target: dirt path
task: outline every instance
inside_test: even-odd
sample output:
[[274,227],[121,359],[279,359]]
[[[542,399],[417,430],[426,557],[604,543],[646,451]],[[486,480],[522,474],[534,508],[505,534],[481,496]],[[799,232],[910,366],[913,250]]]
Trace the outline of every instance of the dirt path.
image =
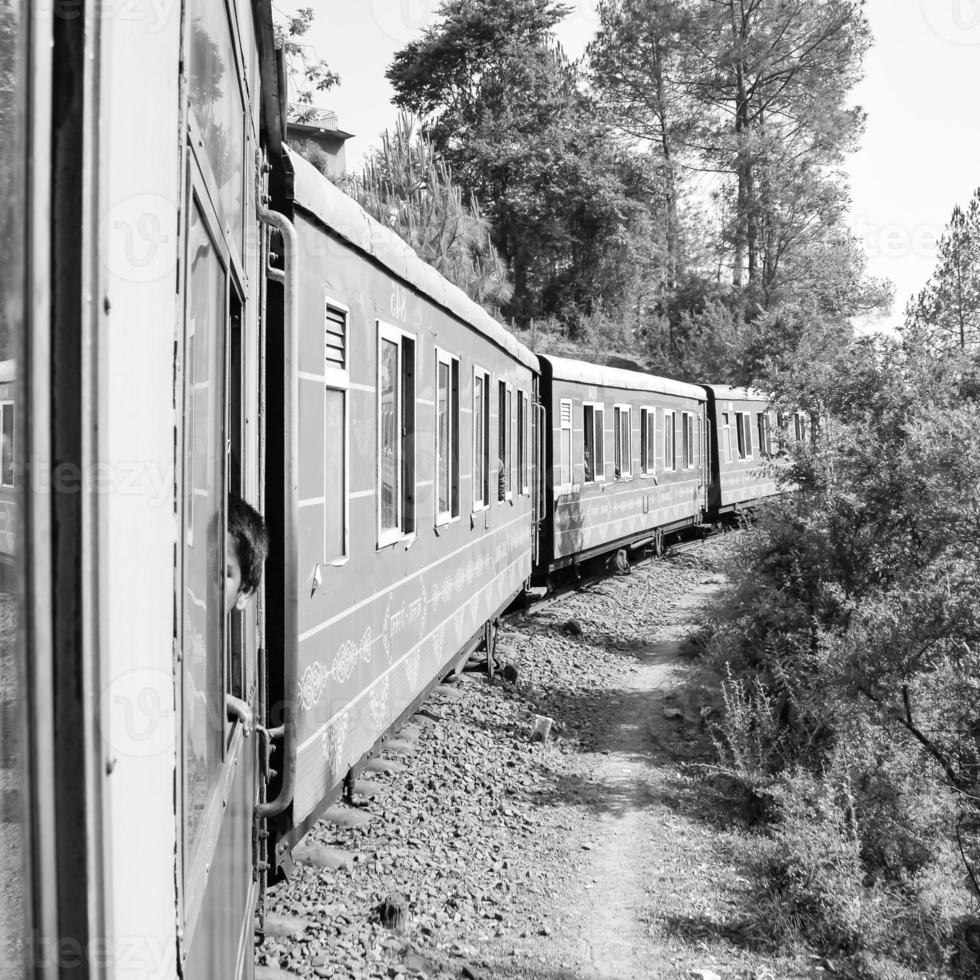
[[[666,895],[677,888],[677,836],[691,831],[672,822],[670,808],[663,805],[665,774],[661,766],[664,744],[677,740],[679,708],[667,706],[680,666],[679,649],[690,628],[692,612],[718,590],[721,580],[710,576],[676,603],[653,643],[633,650],[635,669],[625,677],[610,699],[614,712],[605,717],[603,734],[594,751],[579,758],[582,792],[559,802],[549,821],[552,834],[565,836],[564,858],[570,871],[551,895],[554,927],[538,933],[508,968],[508,977],[560,977],[607,980],[648,977],[709,976],[718,969],[714,955],[701,956],[702,965],[689,968],[665,943],[657,922]],[[572,824],[564,822],[566,801],[584,809]]]

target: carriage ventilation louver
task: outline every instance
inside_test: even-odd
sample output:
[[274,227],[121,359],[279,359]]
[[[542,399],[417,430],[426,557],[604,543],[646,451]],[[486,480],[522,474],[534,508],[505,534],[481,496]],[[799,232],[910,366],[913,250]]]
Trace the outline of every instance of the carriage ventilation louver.
[[346,318],[344,313],[328,306],[326,310],[325,351],[325,358],[328,365],[332,364],[342,368],[346,367]]

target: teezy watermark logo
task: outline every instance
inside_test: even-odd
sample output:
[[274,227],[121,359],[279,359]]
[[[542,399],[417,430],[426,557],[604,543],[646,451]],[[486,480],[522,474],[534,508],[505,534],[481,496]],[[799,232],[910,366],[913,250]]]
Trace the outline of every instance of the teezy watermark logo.
[[941,38],[950,43],[963,46],[980,45],[980,0],[922,0],[922,8],[925,19],[932,31]]
[[151,668],[137,668],[114,678],[103,691],[102,705],[103,735],[113,753],[136,758],[150,758],[164,752],[172,752],[175,738],[175,717],[173,675],[168,671]]
[[172,275],[177,261],[177,209],[175,201],[162,195],[149,193],[133,195],[117,202],[102,217],[103,240],[108,244],[105,253],[110,272],[129,282],[152,283]]
[[399,43],[404,43],[413,38],[424,28],[430,24],[442,0],[371,0],[370,7],[372,18],[385,36]]

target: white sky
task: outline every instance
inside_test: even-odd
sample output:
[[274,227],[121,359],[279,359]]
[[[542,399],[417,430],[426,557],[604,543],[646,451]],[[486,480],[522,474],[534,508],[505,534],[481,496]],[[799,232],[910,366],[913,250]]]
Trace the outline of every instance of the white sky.
[[[980,0],[867,0],[867,12],[876,41],[865,62],[866,76],[854,95],[869,115],[861,150],[850,160],[853,228],[865,244],[871,274],[891,279],[896,285],[895,310],[883,326],[900,322],[907,299],[923,285],[934,264],[936,241],[956,203],[965,205],[980,182],[980,125],[975,104],[980,93]],[[342,76],[341,84],[323,98],[325,106],[337,110],[341,127],[357,135],[348,144],[348,167],[353,167],[385,128],[391,128],[397,111],[390,105],[391,89],[383,75],[394,53],[432,21],[440,0],[304,0],[315,5],[317,17],[308,37],[317,54]],[[565,0],[574,9],[559,29],[559,38],[571,56],[581,55],[596,26],[595,0]],[[295,8],[277,0],[277,10],[286,14]]]

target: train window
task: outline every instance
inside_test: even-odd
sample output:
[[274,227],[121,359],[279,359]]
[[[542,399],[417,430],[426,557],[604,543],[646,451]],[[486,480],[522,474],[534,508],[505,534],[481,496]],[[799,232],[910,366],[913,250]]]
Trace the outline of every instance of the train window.
[[200,837],[207,800],[216,784],[223,753],[224,717],[224,605],[223,598],[225,542],[223,511],[225,495],[225,359],[226,275],[195,199],[189,214],[186,326],[184,351],[185,399],[184,407],[182,633],[183,695],[183,798],[187,856],[191,858]]
[[676,467],[675,440],[675,413],[671,410],[665,410],[664,415],[664,468],[668,471],[674,471]]
[[640,413],[641,437],[641,468],[643,473],[649,475],[655,475],[655,444],[656,410],[652,408],[641,408]]
[[324,415],[325,427],[324,504],[324,564],[343,562],[348,553],[348,518],[347,505],[348,483],[348,403],[349,381],[348,327],[349,311],[339,304],[327,301],[325,305],[324,356]]
[[231,238],[240,250],[242,245],[244,156],[244,107],[235,50],[225,4],[211,0],[192,0],[190,16],[190,41],[188,86],[190,103],[217,193],[215,204]]
[[583,407],[584,437],[584,482],[596,482],[605,480],[604,455],[604,410],[602,405],[587,402]]
[[559,482],[562,487],[570,487],[572,483],[572,403],[570,399],[562,399],[560,403],[559,460]]
[[768,413],[757,413],[757,422],[760,452],[760,456],[764,457],[768,457],[772,455],[771,448],[771,425]]
[[793,417],[794,421],[794,428],[795,440],[798,442],[805,442],[807,433],[806,432],[807,427],[805,418],[802,413],[794,413]]
[[378,443],[379,513],[379,546],[384,547],[415,531],[414,502],[415,478],[415,341],[412,336],[379,321]]
[[501,380],[498,384],[498,456],[497,465],[498,501],[512,500],[512,432],[513,392],[511,386]]
[[529,418],[527,394],[523,391],[518,391],[517,441],[519,493],[526,495],[529,491],[528,464],[528,455],[529,437],[528,426]]
[[482,369],[474,369],[473,417],[474,429],[473,510],[485,508],[489,504],[490,494],[489,478],[490,474],[489,456],[490,438],[490,375]]
[[0,486],[9,487],[14,487],[14,401],[2,401],[0,405]]
[[692,414],[686,412],[682,414],[682,431],[683,465],[683,469],[691,469],[694,465],[694,419]]
[[459,358],[453,358],[451,366],[451,420],[452,432],[451,455],[451,510],[453,517],[458,517],[460,513],[460,425],[460,393],[461,387],[460,362]]
[[722,423],[720,435],[720,443],[719,452],[724,454],[725,461],[729,463],[732,461],[732,425],[730,413],[722,413]]
[[632,472],[631,415],[631,408],[627,406],[615,406],[614,411],[615,437],[615,475],[617,479],[630,476]]
[[447,523],[459,514],[459,359],[437,349],[436,356],[437,403],[436,410],[436,458],[437,462],[436,485],[436,525]]
[[749,413],[741,412],[736,413],[737,435],[737,443],[739,459],[747,459],[752,457],[751,423]]

